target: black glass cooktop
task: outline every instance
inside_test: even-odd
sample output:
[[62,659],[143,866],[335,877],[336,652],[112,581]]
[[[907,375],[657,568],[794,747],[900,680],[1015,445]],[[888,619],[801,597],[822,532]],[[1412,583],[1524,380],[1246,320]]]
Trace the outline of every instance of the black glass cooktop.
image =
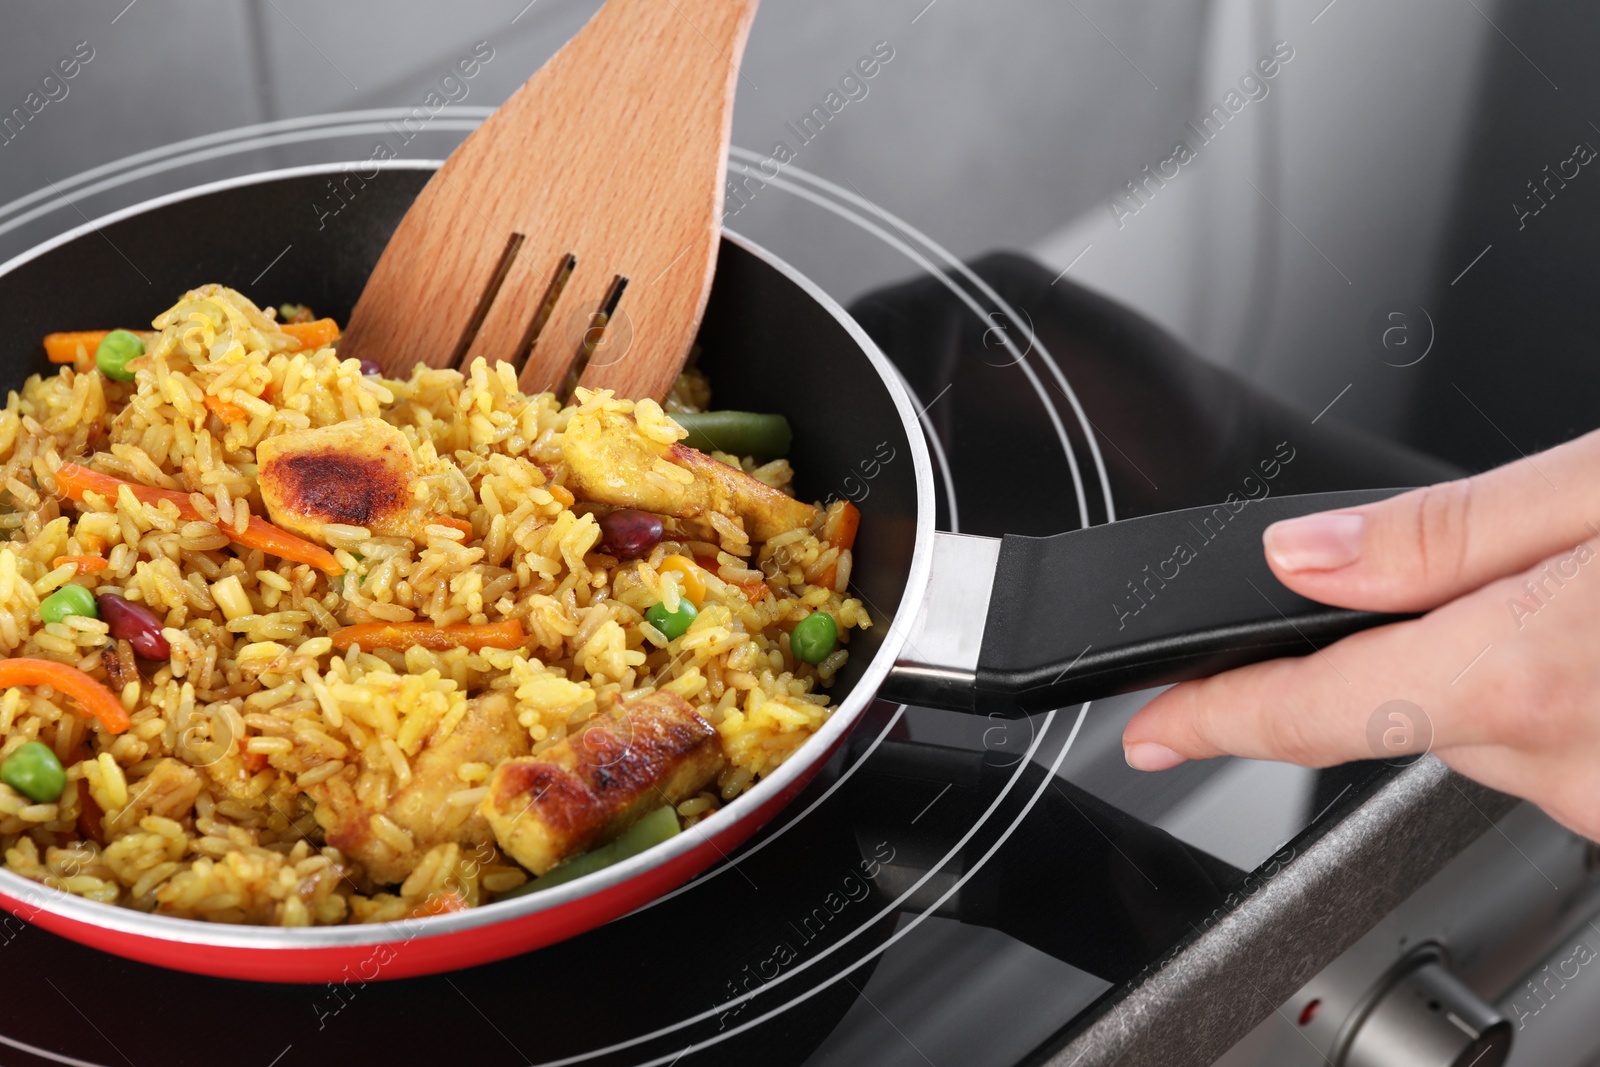
[[[1223,498],[1284,448],[1277,492],[1414,483],[1541,448],[1595,425],[1587,286],[1593,274],[1595,69],[1582,52],[1596,14],[1507,3],[1236,0],[1186,3],[767,0],[742,71],[727,225],[784,256],[850,307],[905,375],[934,455],[941,529],[1041,534]],[[1019,720],[986,719],[880,703],[810,789],[728,862],[656,904],[575,940],[503,963],[432,978],[292,987],[213,980],[157,970],[78,947],[12,919],[0,927],[0,1062],[22,1064],[419,1062],[426,1057],[489,1064],[1009,1064],[1040,1061],[1357,805],[1393,769],[1371,763],[1322,772],[1230,759],[1141,776],[1122,764],[1120,729],[1144,698],[1135,694]],[[173,0],[61,7],[31,0],[12,6],[0,45],[0,259],[109,212],[201,183],[287,166],[442,157],[594,10],[593,0],[315,5],[308,0],[233,0],[200,8]],[[264,218],[240,239],[240,256],[268,271],[280,251]],[[360,181],[343,172],[308,210],[337,215]],[[847,491],[870,508],[870,472]]]

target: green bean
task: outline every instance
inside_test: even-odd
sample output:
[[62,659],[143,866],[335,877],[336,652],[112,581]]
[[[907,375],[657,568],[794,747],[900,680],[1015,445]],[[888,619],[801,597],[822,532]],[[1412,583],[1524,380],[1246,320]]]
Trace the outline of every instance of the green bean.
[[701,413],[677,413],[671,417],[690,433],[684,443],[701,451],[718,451],[739,456],[751,456],[761,463],[787,455],[792,442],[792,431],[786,418],[780,414],[763,414],[735,411],[713,411]]
[[30,741],[21,746],[0,765],[0,781],[38,803],[54,803],[64,791],[66,781],[65,772],[59,759],[50,747],[39,741]]
[[611,842],[564,862],[545,874],[513,890],[498,895],[496,899],[505,899],[539,891],[589,874],[629,858],[670,839],[680,832],[678,817],[673,807],[663,806],[642,817],[631,827]]
[[145,345],[137,335],[127,330],[118,329],[109,332],[96,349],[95,360],[98,369],[108,378],[119,381],[133,381],[136,375],[126,367],[128,363],[145,353]]

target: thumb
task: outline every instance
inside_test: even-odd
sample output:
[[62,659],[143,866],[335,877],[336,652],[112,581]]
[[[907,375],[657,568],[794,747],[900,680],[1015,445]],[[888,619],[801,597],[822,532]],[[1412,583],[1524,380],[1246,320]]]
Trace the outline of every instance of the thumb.
[[1262,539],[1270,567],[1285,585],[1306,597],[1335,606],[1387,612],[1425,611],[1600,535],[1600,431],[1596,432],[1550,450],[1474,477],[1415,490],[1375,504],[1284,521],[1269,526]]

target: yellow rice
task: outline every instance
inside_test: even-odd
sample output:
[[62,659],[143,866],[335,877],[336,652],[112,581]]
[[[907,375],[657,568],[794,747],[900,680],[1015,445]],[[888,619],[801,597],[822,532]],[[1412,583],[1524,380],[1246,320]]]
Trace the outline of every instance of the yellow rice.
[[[57,803],[39,804],[0,783],[0,847],[6,868],[78,896],[144,910],[214,921],[303,925],[401,918],[445,890],[475,905],[525,882],[526,872],[492,848],[433,847],[402,886],[372,885],[358,865],[323,843],[305,788],[342,777],[376,813],[405,782],[424,738],[459,721],[469,698],[492,688],[513,691],[536,753],[619,700],[666,688],[686,698],[720,732],[728,762],[714,790],[678,806],[686,824],[704,818],[789,757],[828,717],[826,687],[847,656],[844,645],[817,667],[794,659],[784,625],[818,609],[834,614],[842,639],[870,624],[860,602],[844,595],[851,561],[810,528],[752,546],[737,515],[667,523],[667,537],[645,560],[623,564],[594,552],[601,533],[590,507],[565,490],[560,434],[576,412],[631,411],[643,433],[668,442],[680,434],[667,415],[710,403],[704,379],[686,374],[662,407],[579,390],[573,405],[519,393],[511,367],[476,362],[467,374],[418,367],[406,381],[368,376],[333,348],[300,352],[269,315],[232,290],[212,285],[191,292],[152,324],[159,331],[130,384],[107,380],[87,358],[9,394],[0,424],[0,655],[60,660],[105,681],[104,651],[115,644],[102,621],[79,617],[43,626],[38,602],[69,581],[141,602],[163,619],[172,659],[120,689],[133,727],[115,737],[46,688],[0,693],[0,761],[31,739],[50,745],[67,769],[68,784]],[[232,545],[224,531],[265,513],[255,482],[254,445],[278,432],[376,416],[400,428],[413,443],[426,511],[472,522],[473,535],[430,525],[418,541],[374,537],[358,527],[329,527],[325,538],[347,574],[338,577]],[[523,649],[334,653],[327,632],[340,625],[381,620],[482,624],[519,619],[530,639]],[[128,494],[76,504],[57,498],[54,471],[71,460],[134,482],[195,492],[203,520],[184,520],[170,503],[145,505]],[[678,604],[682,576],[655,569],[666,554],[716,558],[701,611],[686,635],[671,644],[642,618],[653,603]],[[482,795],[491,766],[463,763],[450,807],[465,819]],[[786,491],[793,474],[787,463],[717,456]],[[81,576],[55,558],[83,553],[101,542],[108,568]],[[413,847],[406,831],[380,813],[372,831],[397,851]],[[249,418],[225,425],[204,406],[206,395],[240,406]],[[774,595],[755,605],[733,584],[763,579]],[[79,785],[104,815],[91,835]],[[812,585],[834,563],[835,589]]]

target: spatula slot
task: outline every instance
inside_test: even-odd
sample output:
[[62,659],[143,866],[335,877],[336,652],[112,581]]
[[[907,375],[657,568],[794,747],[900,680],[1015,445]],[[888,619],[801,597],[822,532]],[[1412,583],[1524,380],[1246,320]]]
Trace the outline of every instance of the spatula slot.
[[601,344],[605,342],[607,329],[615,315],[629,278],[618,273],[613,279],[599,307],[589,318],[587,326],[579,339],[575,359],[557,390],[556,396],[563,404],[570,397]]
[[577,265],[577,259],[571,252],[562,257],[541,301],[529,323],[517,348],[514,366],[519,376],[526,365],[533,348],[546,326],[561,296]]
[[450,361],[449,366],[465,369],[462,365],[475,339],[511,269],[526,239],[523,233],[512,233],[496,267],[461,335]]
[[[757,0],[595,0],[596,15],[445,161],[398,225],[351,314],[341,351],[403,378],[415,363],[456,368],[482,357],[531,395],[580,382],[630,398],[663,397],[671,390],[703,316],[719,247],[734,85]],[[619,307],[621,274],[641,279]],[[608,72],[598,90],[594,71]]]

